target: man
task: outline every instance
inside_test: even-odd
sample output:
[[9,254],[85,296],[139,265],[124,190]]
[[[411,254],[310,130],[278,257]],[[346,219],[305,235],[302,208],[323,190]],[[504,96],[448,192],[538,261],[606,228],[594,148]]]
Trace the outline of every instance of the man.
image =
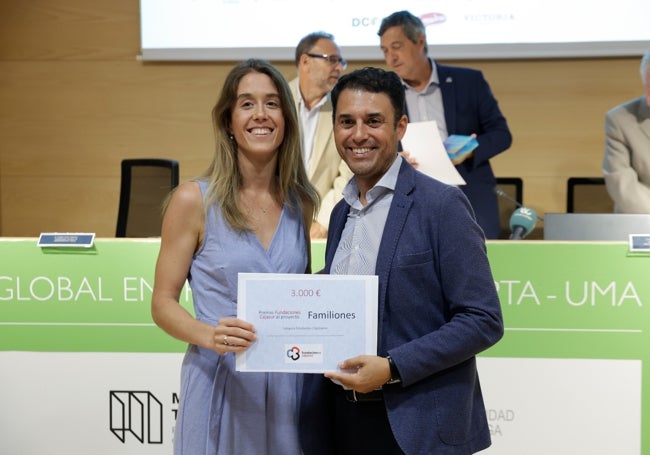
[[605,122],[606,143],[603,164],[603,172],[608,192],[615,204],[615,211],[621,213],[650,213],[650,49],[647,49],[641,61],[640,71],[645,94],[615,107],[606,113]]
[[341,361],[339,372],[306,376],[301,404],[301,441],[305,455],[323,454],[467,454],[490,446],[490,435],[478,378],[475,355],[496,343],[504,335],[500,305],[487,257],[483,233],[475,221],[468,200],[458,188],[437,181],[415,170],[397,151],[408,121],[403,111],[404,91],[398,75],[376,68],[367,68],[342,76],[332,92],[335,140],[338,151],[355,175],[344,190],[344,199],[333,209],[327,240],[325,273],[379,275],[378,356],[364,355]]
[[329,219],[333,207],[342,197],[342,190],[352,174],[338,154],[334,143],[332,125],[332,111],[329,93],[341,74],[347,67],[347,62],[341,57],[341,53],[332,35],[324,32],[314,32],[302,38],[295,50],[295,59],[298,75],[290,84],[299,118],[303,151],[308,177],[317,190],[321,198],[321,207],[316,219],[311,228],[311,238],[326,238]]
[[407,11],[399,11],[383,19],[378,32],[381,39],[381,48],[387,65],[400,76],[405,86],[408,121],[413,122],[436,120],[442,140],[451,135],[475,135],[479,145],[474,151],[454,163],[466,183],[462,188],[473,208],[478,222],[488,239],[499,238],[499,217],[495,178],[489,160],[510,147],[512,139],[506,120],[502,114],[488,84],[479,70],[441,65],[429,58],[425,27],[420,19]]

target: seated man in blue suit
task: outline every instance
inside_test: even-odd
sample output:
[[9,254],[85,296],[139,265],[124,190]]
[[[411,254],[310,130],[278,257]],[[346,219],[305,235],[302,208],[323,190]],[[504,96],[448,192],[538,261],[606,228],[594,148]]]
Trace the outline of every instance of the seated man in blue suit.
[[496,180],[489,161],[493,157],[509,148],[512,142],[512,137],[505,119],[500,110],[498,104],[481,72],[473,69],[441,65],[429,58],[425,27],[421,19],[407,11],[398,11],[383,19],[378,32],[381,39],[381,49],[388,67],[399,75],[405,87],[408,122],[436,121],[442,141],[452,134],[474,136],[478,139],[478,147],[460,160],[452,161],[467,184],[462,187],[474,210],[477,220],[488,239],[497,239],[499,234],[499,217],[497,196],[495,192]]
[[491,444],[490,434],[476,366],[476,354],[495,344],[504,335],[501,307],[488,261],[483,233],[476,222],[468,200],[461,190],[433,179],[415,170],[398,152],[398,144],[406,130],[408,121],[404,111],[404,90],[398,75],[378,68],[365,68],[341,77],[331,94],[334,113],[334,136],[338,152],[355,175],[344,189],[344,198],[333,209],[328,232],[325,273],[378,275],[379,285],[377,355],[361,355],[340,361],[340,371],[317,375],[306,375],[301,403],[301,443],[305,454],[385,454],[396,455],[467,454],[483,450]]

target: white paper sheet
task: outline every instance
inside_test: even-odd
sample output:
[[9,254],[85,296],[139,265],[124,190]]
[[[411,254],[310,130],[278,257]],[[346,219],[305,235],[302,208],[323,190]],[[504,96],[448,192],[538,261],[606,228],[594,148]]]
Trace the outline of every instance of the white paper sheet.
[[418,163],[418,170],[436,179],[448,184],[455,185],[463,185],[466,183],[455,167],[451,162],[439,133],[437,125],[435,121],[426,121],[424,122],[416,122],[408,124],[406,133],[401,142],[403,150],[409,152],[410,156],[416,159]]

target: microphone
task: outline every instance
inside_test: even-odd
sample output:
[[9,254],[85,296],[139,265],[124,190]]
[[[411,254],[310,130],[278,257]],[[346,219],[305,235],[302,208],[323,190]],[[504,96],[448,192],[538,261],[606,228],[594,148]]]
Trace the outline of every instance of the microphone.
[[537,215],[533,209],[522,206],[516,209],[510,217],[509,226],[512,232],[510,236],[510,240],[521,240],[533,230],[537,221]]
[[[519,208],[524,208],[524,207],[521,203],[497,186],[496,185],[493,189],[494,193],[503,198],[509,201]],[[537,216],[537,219],[544,221],[542,216]]]
[[493,189],[495,193],[499,196],[504,198],[516,205],[518,207],[523,207],[521,203],[514,198],[509,195],[496,185]]

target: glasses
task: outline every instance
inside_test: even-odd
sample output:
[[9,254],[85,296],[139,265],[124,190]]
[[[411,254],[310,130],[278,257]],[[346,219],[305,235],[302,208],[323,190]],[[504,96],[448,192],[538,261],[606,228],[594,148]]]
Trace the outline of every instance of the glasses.
[[347,61],[341,57],[337,56],[338,55],[321,54],[307,53],[308,56],[314,58],[318,58],[327,60],[333,67],[339,63],[342,67],[344,71],[347,67]]

